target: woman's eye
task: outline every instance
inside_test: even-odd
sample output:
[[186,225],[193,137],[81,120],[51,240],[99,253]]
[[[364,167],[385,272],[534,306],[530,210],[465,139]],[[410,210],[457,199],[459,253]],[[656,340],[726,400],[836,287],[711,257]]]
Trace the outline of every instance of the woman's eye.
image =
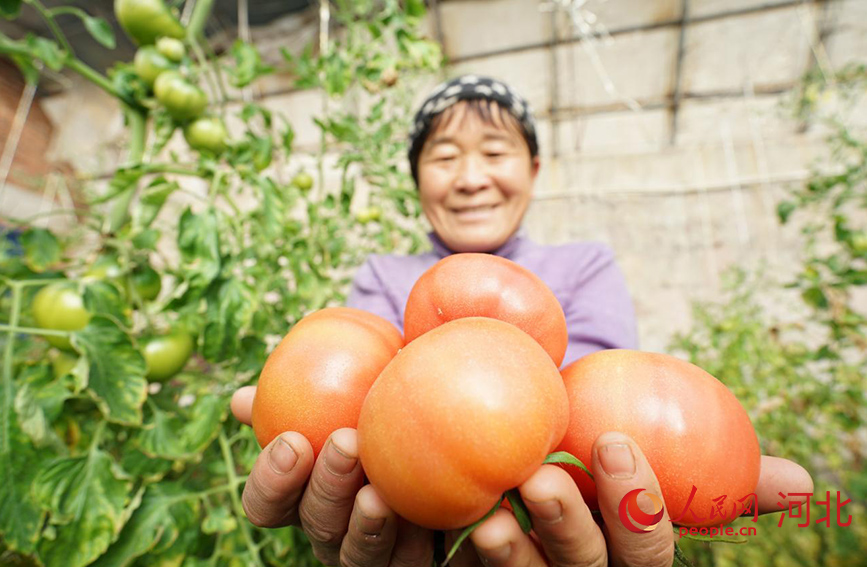
[[448,162],[454,160],[456,156],[452,155],[443,155],[436,157],[436,161],[444,162]]

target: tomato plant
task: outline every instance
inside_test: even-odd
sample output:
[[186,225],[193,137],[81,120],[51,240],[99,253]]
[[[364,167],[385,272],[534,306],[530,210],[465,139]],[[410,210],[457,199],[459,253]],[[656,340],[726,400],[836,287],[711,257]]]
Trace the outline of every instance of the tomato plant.
[[443,324],[408,344],[387,366],[371,388],[363,404],[358,425],[359,455],[365,473],[385,501],[401,516],[414,523],[433,529],[454,529],[468,526],[485,515],[505,492],[523,483],[543,462],[547,454],[561,441],[568,422],[568,399],[558,369],[546,352],[529,336],[512,325],[490,318],[468,317]]
[[[291,72],[298,88],[323,88],[333,99],[379,74],[386,61],[402,75],[415,76],[437,68],[439,51],[419,34],[420,14],[391,2],[376,6],[345,2],[331,14],[346,29],[321,57],[311,49],[279,66],[265,64],[256,47],[238,40],[218,62],[203,33],[214,0],[199,0],[187,6],[186,30],[181,31],[163,2],[116,1],[125,28],[177,66],[158,75],[154,93],[136,71],[135,62],[118,62],[104,75],[74,56],[57,15],[75,15],[102,46],[113,48],[112,26],[74,6],[45,7],[40,0],[3,0],[3,16],[44,17],[51,37],[8,38],[0,32],[0,56],[9,57],[32,82],[43,72],[75,72],[114,97],[126,121],[128,146],[104,184],[82,174],[73,210],[61,209],[33,218],[11,219],[0,243],[0,325],[4,354],[0,386],[0,477],[0,554],[7,563],[70,567],[102,565],[318,565],[300,530],[259,530],[247,521],[238,494],[261,447],[252,429],[227,418],[230,394],[240,386],[255,383],[271,350],[302,316],[345,300],[353,271],[371,253],[410,253],[425,245],[412,179],[401,167],[411,113],[408,80],[381,91],[376,107],[358,116],[333,104],[317,119],[327,151],[337,153],[343,174],[337,186],[317,179],[315,192],[290,183],[307,159],[296,154],[293,125],[281,114],[257,103],[236,105],[227,95],[272,72]],[[72,292],[89,319],[73,329],[40,328],[33,309],[39,289],[57,285]],[[237,134],[224,150],[195,152],[167,144],[199,116],[238,124]],[[352,214],[360,205],[381,207],[381,222],[361,225]],[[151,22],[170,22],[162,31],[129,19],[156,5]],[[75,352],[58,353],[47,339],[67,342]],[[355,195],[355,182],[362,178],[371,191]],[[54,223],[54,215],[70,215],[69,223]]]
[[[676,519],[686,508],[693,486],[698,489],[689,507],[696,515],[686,514],[679,523],[689,526],[710,526],[731,522],[709,512],[716,509],[714,499],[726,495],[726,512],[734,501],[754,493],[758,481],[761,455],[756,434],[746,412],[732,393],[721,383],[699,367],[669,355],[629,350],[605,350],[586,356],[565,368],[562,373],[569,399],[570,417],[569,427],[559,449],[570,453],[586,464],[591,462],[591,448],[597,437],[606,431],[619,431],[632,437],[644,453],[651,467],[657,474],[665,505],[672,519]],[[590,509],[597,509],[595,484],[582,470],[569,469]]]
[[441,260],[422,275],[411,290],[404,313],[404,331],[408,343],[439,325],[463,317],[481,316],[499,319],[513,324],[527,333],[543,346],[557,365],[562,364],[568,342],[565,316],[558,300],[547,286],[532,272],[509,260],[494,255],[465,253],[451,255]]
[[361,405],[371,386],[384,368],[404,345],[403,337],[393,325],[384,319],[360,310],[342,307],[323,309],[302,319],[286,336],[268,358],[260,376],[252,413],[252,424],[260,445],[264,447],[283,431],[296,431],[305,435],[318,455],[332,431],[345,427],[357,427]]

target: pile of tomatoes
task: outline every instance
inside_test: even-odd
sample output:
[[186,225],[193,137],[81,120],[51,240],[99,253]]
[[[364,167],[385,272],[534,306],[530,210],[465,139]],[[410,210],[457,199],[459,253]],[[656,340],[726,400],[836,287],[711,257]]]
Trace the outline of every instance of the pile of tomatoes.
[[[666,355],[624,350],[600,351],[559,370],[569,341],[566,320],[557,298],[536,275],[508,260],[487,254],[456,254],[439,261],[418,280],[406,302],[403,335],[386,320],[355,308],[327,308],[307,316],[296,325],[270,355],[261,374],[253,406],[252,425],[263,448],[284,430],[304,433],[318,455],[332,431],[344,427],[358,428],[360,462],[370,483],[399,515],[429,529],[455,529],[474,524],[499,502],[503,494],[526,481],[553,451],[566,451],[589,465],[593,441],[605,431],[620,431],[634,438],[658,475],[665,502],[671,513],[684,508],[694,485],[698,490],[691,503],[693,511],[711,505],[722,494],[741,497],[753,492],[758,481],[760,454],[758,442],[747,414],[727,388],[698,367]],[[594,482],[582,468],[569,468],[590,508],[596,505]]]

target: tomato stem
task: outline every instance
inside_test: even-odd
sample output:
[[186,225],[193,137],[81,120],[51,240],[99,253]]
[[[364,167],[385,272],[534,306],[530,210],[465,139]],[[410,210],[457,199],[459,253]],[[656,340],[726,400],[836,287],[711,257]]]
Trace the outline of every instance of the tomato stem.
[[[258,566],[264,567],[260,559],[259,553],[249,528],[237,490],[231,490],[229,494],[232,502],[233,509],[235,514],[240,520],[238,523],[244,537],[247,547],[250,552],[251,556]],[[224,430],[220,430],[219,441],[230,485],[237,486],[238,482],[234,461],[230,447]]]
[[[3,430],[0,436],[0,454],[9,455],[11,448],[9,426],[11,422],[13,393],[12,382],[13,363],[15,332],[10,330],[6,341],[3,366],[3,393],[2,402],[3,406],[0,410],[0,415],[4,416],[0,425]],[[21,307],[21,295],[22,285],[17,282],[11,282],[12,294],[11,326],[17,326],[19,319]]]
[[11,333],[21,333],[46,336],[69,337],[70,335],[70,331],[24,327],[18,327],[12,320],[9,324],[0,324],[0,331],[7,331]]
[[457,552],[464,540],[479,526],[494,514],[500,507],[505,497],[501,495],[496,504],[478,521],[464,529],[452,546],[446,558],[441,567],[446,567]]

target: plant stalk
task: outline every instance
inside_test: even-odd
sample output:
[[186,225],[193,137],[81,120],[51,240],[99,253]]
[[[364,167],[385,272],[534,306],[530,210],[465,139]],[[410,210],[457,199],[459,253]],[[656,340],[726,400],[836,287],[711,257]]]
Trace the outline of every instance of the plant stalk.
[[[9,425],[11,419],[13,391],[12,386],[13,359],[15,334],[14,330],[9,330],[5,347],[3,366],[3,402],[2,415],[7,416],[2,421],[2,434],[0,434],[0,454],[8,454],[11,447]],[[13,327],[18,325],[21,307],[21,296],[22,286],[14,281],[11,285],[12,291],[12,303],[11,322]]]
[[[140,164],[144,155],[147,132],[147,115],[145,111],[124,104],[124,111],[130,127],[130,142],[127,166],[131,167]],[[138,186],[134,184],[119,195],[117,200],[111,210],[108,219],[108,232],[113,235],[125,224],[129,217],[129,208]]]
[[187,39],[193,43],[204,37],[204,29],[213,7],[215,0],[197,0],[187,28]]
[[[250,532],[250,528],[245,520],[245,516],[241,502],[236,489],[230,491],[230,496],[235,514],[242,520],[238,524],[241,529],[249,551],[259,567],[264,567],[260,559],[259,552]],[[224,430],[219,433],[219,441],[225,464],[230,485],[234,486],[238,486],[239,482],[235,469],[235,465],[227,439]]]

